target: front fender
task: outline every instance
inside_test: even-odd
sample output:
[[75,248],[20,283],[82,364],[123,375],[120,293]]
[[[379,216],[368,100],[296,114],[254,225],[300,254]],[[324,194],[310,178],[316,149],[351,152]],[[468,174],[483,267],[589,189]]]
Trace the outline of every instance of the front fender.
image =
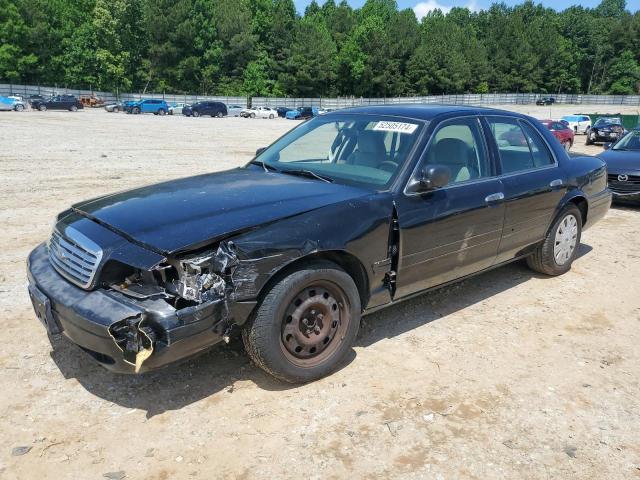
[[265,225],[257,229],[234,236],[222,242],[232,246],[237,259],[236,266],[232,275],[235,301],[256,301],[270,280],[300,259],[311,256],[340,255],[357,260],[361,266],[365,276],[365,283],[370,291],[381,286],[385,272],[374,271],[373,264],[387,258],[389,231],[393,207],[391,195],[387,193],[377,193],[365,197],[333,204]]

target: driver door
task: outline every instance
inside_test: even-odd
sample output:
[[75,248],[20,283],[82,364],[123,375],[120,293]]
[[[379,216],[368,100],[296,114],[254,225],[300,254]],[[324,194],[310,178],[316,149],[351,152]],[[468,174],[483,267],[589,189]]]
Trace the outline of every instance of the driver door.
[[484,131],[477,116],[444,120],[436,129],[419,164],[418,171],[425,165],[434,164],[446,166],[451,172],[450,182],[445,187],[422,193],[400,193],[396,199],[399,229],[400,246],[396,282],[396,299],[488,268],[494,264],[501,238],[504,219],[503,189],[501,181],[496,177],[496,169],[488,152]]

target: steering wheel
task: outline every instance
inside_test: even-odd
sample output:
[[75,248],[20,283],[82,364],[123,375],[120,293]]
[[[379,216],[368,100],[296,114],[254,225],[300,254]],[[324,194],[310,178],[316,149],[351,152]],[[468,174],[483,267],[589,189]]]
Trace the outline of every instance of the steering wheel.
[[381,170],[387,171],[392,173],[393,172],[397,169],[398,165],[397,163],[389,160],[387,160],[380,163],[377,168]]

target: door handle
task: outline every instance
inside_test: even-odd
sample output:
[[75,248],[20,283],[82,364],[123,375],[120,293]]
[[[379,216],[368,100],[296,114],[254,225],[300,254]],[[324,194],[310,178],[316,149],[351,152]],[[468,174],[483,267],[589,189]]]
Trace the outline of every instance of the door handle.
[[498,193],[491,194],[485,197],[485,202],[488,203],[493,203],[501,201],[505,198],[503,193],[502,192],[498,192]]
[[556,179],[552,181],[549,184],[551,188],[554,188],[559,187],[563,185],[563,180],[561,179]]

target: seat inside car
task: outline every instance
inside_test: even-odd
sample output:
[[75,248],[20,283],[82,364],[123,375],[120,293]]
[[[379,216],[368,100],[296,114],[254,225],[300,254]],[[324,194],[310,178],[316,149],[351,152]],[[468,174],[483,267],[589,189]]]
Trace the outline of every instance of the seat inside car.
[[456,138],[443,138],[438,140],[434,147],[430,151],[426,163],[443,165],[449,168],[451,172],[451,183],[466,181],[478,177],[477,169],[473,167],[472,156],[472,151],[468,145],[463,140]]
[[370,130],[365,130],[358,133],[357,140],[357,149],[347,158],[347,163],[374,168],[378,168],[381,163],[387,160],[384,139],[385,132],[374,131]]

